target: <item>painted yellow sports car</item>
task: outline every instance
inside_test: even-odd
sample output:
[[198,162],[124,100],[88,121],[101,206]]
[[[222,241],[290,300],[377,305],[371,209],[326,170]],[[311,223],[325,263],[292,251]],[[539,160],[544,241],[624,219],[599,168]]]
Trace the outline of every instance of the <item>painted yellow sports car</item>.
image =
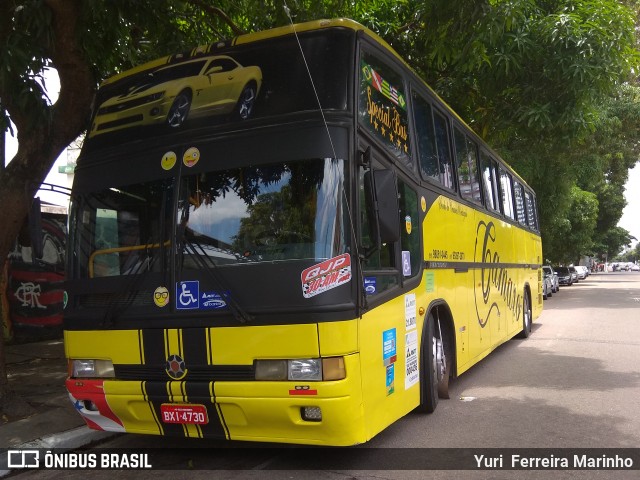
[[138,81],[134,82],[124,94],[109,98],[97,110],[89,135],[90,137],[100,134],[140,125],[165,124],[171,128],[180,128],[187,119],[215,115],[231,114],[239,121],[250,117],[262,83],[262,72],[258,66],[244,67],[230,56],[216,56],[191,60],[160,68],[152,72],[144,74]]

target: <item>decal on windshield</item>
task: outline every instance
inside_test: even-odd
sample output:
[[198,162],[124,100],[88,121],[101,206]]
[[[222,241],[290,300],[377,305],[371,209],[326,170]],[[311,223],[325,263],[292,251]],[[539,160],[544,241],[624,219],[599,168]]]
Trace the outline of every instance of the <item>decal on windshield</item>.
[[352,276],[350,258],[349,254],[346,253],[310,267],[304,270],[301,275],[302,289],[304,298],[310,298],[344,284],[350,282]]

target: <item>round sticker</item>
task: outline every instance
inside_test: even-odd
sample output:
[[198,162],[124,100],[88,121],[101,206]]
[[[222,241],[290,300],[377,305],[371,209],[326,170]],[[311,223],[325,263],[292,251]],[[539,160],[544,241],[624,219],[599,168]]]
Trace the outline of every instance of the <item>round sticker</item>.
[[200,154],[199,150],[195,147],[190,147],[192,148],[187,149],[183,157],[183,162],[186,167],[192,167],[198,162],[200,158]]
[[426,212],[426,208],[427,208],[426,204],[426,200],[424,196],[422,196],[421,199],[421,207],[423,212]]
[[174,167],[176,163],[177,157],[174,151],[167,151],[163,156],[161,161],[161,165],[163,169],[168,171]]
[[412,221],[411,217],[407,215],[405,218],[405,226],[407,234],[411,234],[412,230]]
[[169,290],[165,287],[162,286],[155,289],[154,294],[154,301],[155,305],[159,307],[163,307],[167,305],[169,301]]

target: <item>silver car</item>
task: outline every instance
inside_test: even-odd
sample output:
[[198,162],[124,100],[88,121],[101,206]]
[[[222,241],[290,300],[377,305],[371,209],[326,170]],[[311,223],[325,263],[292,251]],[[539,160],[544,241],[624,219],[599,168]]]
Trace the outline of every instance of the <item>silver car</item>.
[[549,277],[551,286],[551,292],[556,293],[560,289],[559,283],[559,279],[558,275],[551,266],[543,266],[543,273],[545,277]]

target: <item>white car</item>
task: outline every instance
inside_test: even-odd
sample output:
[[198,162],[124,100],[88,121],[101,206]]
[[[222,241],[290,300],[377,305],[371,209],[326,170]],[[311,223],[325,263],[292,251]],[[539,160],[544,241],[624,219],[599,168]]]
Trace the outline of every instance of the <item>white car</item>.
[[586,278],[589,274],[589,272],[586,266],[577,266],[573,267],[575,268],[578,274],[578,279],[581,280],[586,279]]

